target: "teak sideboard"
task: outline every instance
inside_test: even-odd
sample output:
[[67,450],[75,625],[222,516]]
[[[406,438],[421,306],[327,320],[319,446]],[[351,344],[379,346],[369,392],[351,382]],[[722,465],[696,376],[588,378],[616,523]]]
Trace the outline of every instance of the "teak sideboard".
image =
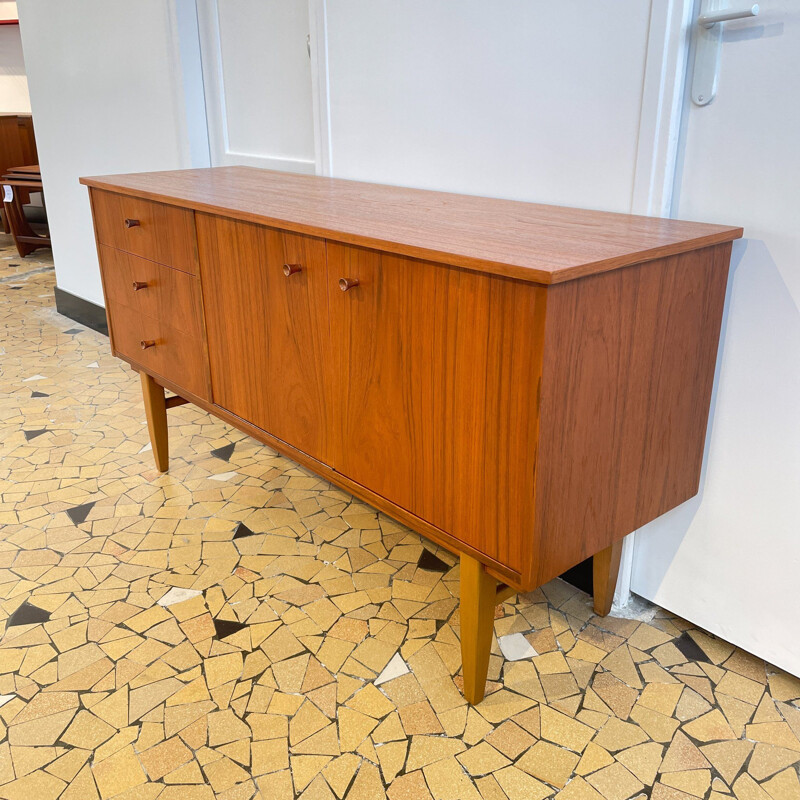
[[151,442],[158,470],[168,469],[167,408],[188,401],[216,415],[460,555],[460,617],[465,697],[476,704],[484,694],[496,604],[516,591],[530,591],[593,555],[595,612],[610,611],[624,536],[697,493],[732,242],[743,234],[740,228],[573,209],[235,167],[88,178],[113,353],[140,372]]

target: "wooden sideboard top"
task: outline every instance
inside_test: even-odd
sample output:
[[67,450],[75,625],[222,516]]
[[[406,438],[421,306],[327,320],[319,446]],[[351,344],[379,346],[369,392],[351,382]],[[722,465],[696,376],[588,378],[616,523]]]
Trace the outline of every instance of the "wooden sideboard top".
[[409,256],[544,284],[556,283],[741,238],[742,228],[571,208],[414,189],[235,166],[81,178],[85,185],[285,229]]

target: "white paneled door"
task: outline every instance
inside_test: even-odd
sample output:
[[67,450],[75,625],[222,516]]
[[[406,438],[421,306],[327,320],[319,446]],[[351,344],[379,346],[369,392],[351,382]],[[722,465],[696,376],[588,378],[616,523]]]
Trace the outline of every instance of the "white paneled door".
[[632,590],[795,674],[800,674],[800,273],[800,4],[795,0],[765,0],[758,17],[724,24],[717,96],[710,105],[697,106],[687,96],[674,213],[677,217],[744,226],[746,240],[735,243],[701,495],[636,533]]
[[315,169],[315,146],[309,30],[309,6],[306,0],[196,0],[210,154],[212,166],[239,164],[282,170],[314,173]]

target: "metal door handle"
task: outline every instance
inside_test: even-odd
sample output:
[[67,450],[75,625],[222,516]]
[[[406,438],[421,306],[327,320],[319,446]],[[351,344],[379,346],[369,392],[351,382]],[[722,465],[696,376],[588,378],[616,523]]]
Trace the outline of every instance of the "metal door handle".
[[718,23],[728,21],[745,18],[758,15],[759,11],[759,4],[753,4],[750,8],[738,10],[730,10],[707,14],[703,14],[698,17],[698,24],[704,27],[709,28]]
[[703,0],[695,31],[695,57],[691,96],[694,103],[699,106],[708,105],[716,96],[722,41],[722,23],[733,20],[749,18],[759,14],[759,5],[755,4],[743,9],[716,10],[715,0]]

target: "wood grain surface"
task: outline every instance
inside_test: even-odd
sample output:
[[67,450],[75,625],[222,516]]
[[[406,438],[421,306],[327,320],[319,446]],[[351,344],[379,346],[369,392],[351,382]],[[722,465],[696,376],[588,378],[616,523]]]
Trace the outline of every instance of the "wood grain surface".
[[[329,363],[329,332],[325,240],[282,232],[274,229],[198,213],[197,226],[214,402],[323,462],[329,462],[328,443],[330,424],[325,371]],[[286,277],[284,264],[300,266],[300,270]]]
[[[216,168],[82,178],[86,185],[231,217],[405,255],[546,284],[556,283],[739,238],[742,228],[645,217],[404,188],[241,167]],[[104,207],[95,203],[98,220]]]
[[[197,277],[104,245],[98,246],[104,279],[109,297],[145,315],[166,321],[170,326],[199,340],[202,336],[202,315],[200,309],[200,283]],[[134,283],[145,284],[134,290]]]
[[[200,397],[208,398],[208,382],[206,361],[203,342],[188,335],[170,326],[168,321],[143,315],[138,311],[109,298],[108,314],[113,321],[117,354],[122,354],[129,360],[143,367],[149,373],[170,379],[183,388]],[[146,349],[141,348],[141,341],[152,341],[154,345]]]
[[[333,468],[513,570],[520,571],[533,533],[538,381],[541,368],[545,289],[537,285],[333,243],[328,245],[328,285],[335,370],[333,388]],[[359,285],[343,293],[338,287],[339,278],[358,278]]]
[[[122,357],[192,400],[435,540],[480,561],[515,588],[532,589],[595,553],[607,553],[599,602],[606,606],[612,593],[616,541],[691,497],[698,489],[731,247],[740,229],[434,193],[239,168],[133,175],[88,183],[111,187],[116,194],[92,190],[99,239],[134,253],[129,233],[104,234],[103,225],[133,214],[152,221],[147,261],[99,245],[114,346]],[[140,272],[167,276],[160,300],[126,296],[126,287]],[[194,286],[200,334],[187,335],[187,289]],[[198,279],[152,263],[196,265],[199,248]],[[157,340],[157,346],[140,351],[139,339]]]
[[[196,241],[193,213],[189,210],[115,193],[93,191],[92,204],[95,222],[97,240],[101,243],[195,275],[197,268]],[[126,227],[126,220],[139,222],[134,227]]]
[[536,544],[523,581],[531,586],[539,586],[697,493],[719,338],[731,244],[724,244],[602,275],[582,279],[548,289],[536,494]]
[[13,114],[0,114],[0,175],[7,173],[12,168],[34,165],[38,164],[38,156],[31,115]]

